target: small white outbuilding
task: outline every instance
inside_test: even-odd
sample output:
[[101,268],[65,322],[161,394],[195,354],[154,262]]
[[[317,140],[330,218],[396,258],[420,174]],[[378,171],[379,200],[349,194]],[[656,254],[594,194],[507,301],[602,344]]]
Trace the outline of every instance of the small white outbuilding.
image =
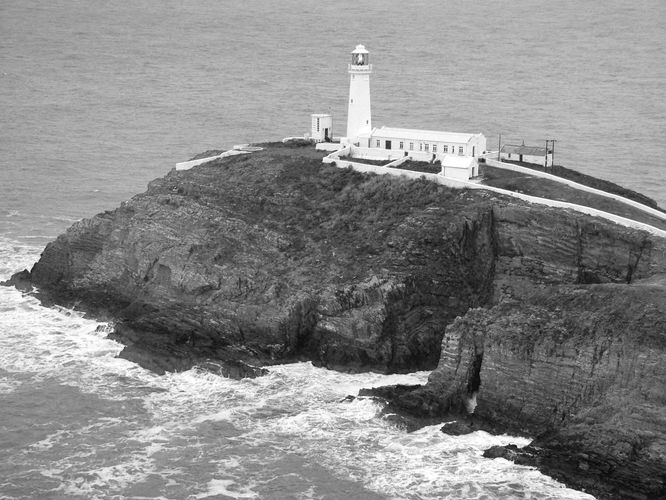
[[440,175],[453,179],[465,181],[478,176],[478,164],[476,158],[469,156],[444,155],[440,157],[442,169]]
[[333,137],[332,126],[332,114],[311,114],[312,121],[311,132],[311,137],[314,142],[331,142]]

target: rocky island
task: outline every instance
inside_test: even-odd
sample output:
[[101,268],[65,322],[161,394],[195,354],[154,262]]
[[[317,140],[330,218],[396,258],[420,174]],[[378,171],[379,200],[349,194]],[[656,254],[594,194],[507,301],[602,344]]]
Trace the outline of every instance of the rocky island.
[[388,402],[386,411],[417,419],[459,420],[443,426],[443,432],[468,432],[478,429],[527,435],[536,438],[528,448],[489,449],[488,454],[535,466],[569,485],[605,498],[658,498],[666,495],[666,238],[573,211],[534,205],[508,196],[477,190],[454,190],[428,181],[369,175],[321,164],[322,153],[310,148],[267,143],[262,151],[220,159],[185,171],[174,171],[150,183],[148,190],[112,210],[77,223],[48,245],[32,270],[16,274],[9,283],[24,289],[36,286],[43,301],[77,307],[114,322],[113,337],[126,345],[121,355],[155,371],[182,370],[199,363],[226,376],[259,376],[270,363],[306,360],[331,369],[394,372],[433,370],[426,386],[382,388],[367,392]]

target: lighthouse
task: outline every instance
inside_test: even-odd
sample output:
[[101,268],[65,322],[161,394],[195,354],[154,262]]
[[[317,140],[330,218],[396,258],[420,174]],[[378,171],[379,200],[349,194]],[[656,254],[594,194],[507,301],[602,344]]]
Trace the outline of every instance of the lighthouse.
[[348,71],[350,75],[350,86],[348,108],[347,131],[347,139],[351,144],[356,143],[359,134],[368,134],[372,131],[370,100],[370,75],[372,71],[372,67],[369,63],[369,54],[363,45],[357,45],[355,49],[351,52],[352,58],[351,63],[348,67]]

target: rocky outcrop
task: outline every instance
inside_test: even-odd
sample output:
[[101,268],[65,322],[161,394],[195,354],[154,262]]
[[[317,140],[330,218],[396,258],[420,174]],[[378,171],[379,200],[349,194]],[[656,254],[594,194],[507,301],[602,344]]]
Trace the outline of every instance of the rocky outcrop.
[[537,437],[527,449],[494,450],[494,455],[535,466],[574,487],[587,490],[603,498],[662,498],[666,492],[666,371],[663,362],[666,346],[666,274],[662,274],[626,284],[608,282],[600,284],[547,284],[511,287],[504,277],[497,303],[491,307],[472,309],[447,327],[438,368],[432,372],[427,385],[408,390],[383,388],[383,396],[392,401],[391,411],[402,411],[412,415],[443,416],[460,415],[457,425],[442,427],[445,433],[469,432],[480,429],[496,432],[509,432]]
[[436,368],[424,387],[386,388],[372,393],[392,402],[387,409],[420,418],[466,417],[463,422],[444,427],[447,432],[459,433],[480,428],[538,435],[533,449],[507,455],[534,464],[576,486],[590,488],[599,493],[648,497],[664,491],[664,368],[666,240],[574,212],[532,205],[496,194],[452,190],[429,182],[363,175],[321,164],[321,154],[311,149],[268,145],[264,151],[218,160],[187,171],[172,171],[117,209],[77,223],[48,246],[30,273],[18,273],[12,282],[23,287],[36,284],[43,299],[87,309],[115,321],[113,337],[127,344],[122,355],[156,371],[184,369],[196,363],[232,377],[261,375],[255,365],[304,359],[335,369],[394,372]]
[[79,222],[47,247],[29,277],[48,299],[86,309],[116,320],[115,337],[128,345],[123,355],[153,369],[183,369],[200,359],[239,360],[250,364],[308,358],[324,366],[348,370],[406,371],[436,367],[444,326],[469,308],[488,302],[494,266],[492,206],[479,197],[477,204],[432,183],[366,176],[321,165],[321,155],[311,150],[269,147],[265,151],[222,160],[184,172],[174,172],[151,183],[148,190],[116,209]]

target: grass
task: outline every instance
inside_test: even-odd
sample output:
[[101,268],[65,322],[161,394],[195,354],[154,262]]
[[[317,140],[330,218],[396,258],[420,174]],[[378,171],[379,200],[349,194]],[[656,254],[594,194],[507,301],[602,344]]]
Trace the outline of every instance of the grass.
[[393,168],[412,171],[427,173],[436,173],[436,174],[441,172],[441,163],[432,163],[420,161],[409,160],[401,164],[396,167],[391,167]]
[[340,160],[345,160],[365,164],[379,166],[384,166],[395,160],[377,160],[361,158],[351,157],[345,157]]
[[484,178],[484,184],[534,196],[572,203],[597,209],[648,224],[666,231],[666,221],[660,218],[623,203],[604,196],[586,192],[565,185],[556,181],[536,177],[526,174],[480,164],[480,173]]
[[658,210],[663,211],[654,200],[644,195],[611,182],[584,174],[574,170],[557,165],[545,169],[544,166],[532,163],[503,159],[503,162],[515,164],[521,166],[542,172],[544,172],[576,182],[583,185],[621,196]]
[[227,150],[208,150],[206,151],[198,154],[188,160],[189,161],[191,161],[210,157],[217,156],[226,151]]

